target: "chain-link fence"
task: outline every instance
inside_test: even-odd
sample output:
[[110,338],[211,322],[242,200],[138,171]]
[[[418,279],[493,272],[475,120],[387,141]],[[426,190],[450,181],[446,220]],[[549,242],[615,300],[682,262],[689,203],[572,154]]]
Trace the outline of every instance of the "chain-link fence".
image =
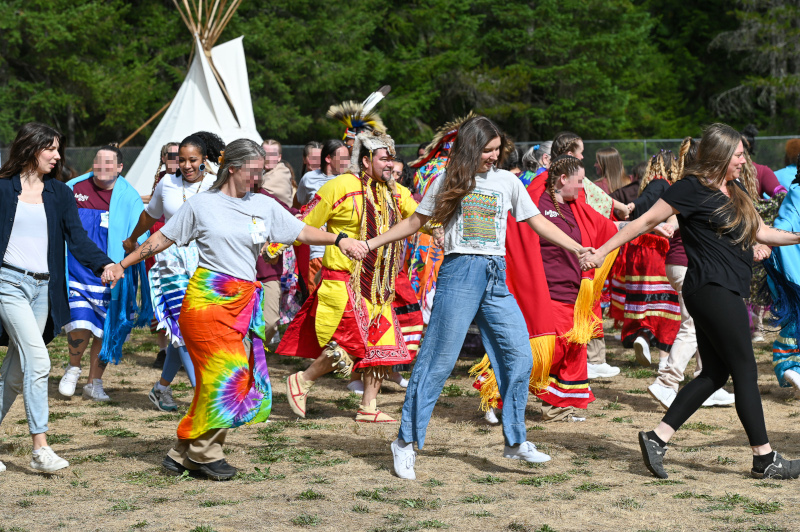
[[[597,150],[608,147],[615,147],[620,153],[628,170],[640,162],[645,161],[654,154],[663,149],[677,153],[682,139],[620,139],[618,140],[584,140],[584,158],[587,175],[591,178],[596,177],[592,168]],[[765,136],[756,138],[756,148],[755,161],[776,170],[785,167],[785,145],[787,140],[798,137],[784,136]],[[80,175],[91,169],[93,158],[97,151],[97,147],[68,147],[66,151],[66,167],[76,175]],[[303,146],[291,145],[283,145],[283,160],[290,165],[297,175],[301,171]],[[418,144],[403,144],[397,146],[398,156],[407,162],[416,159]],[[142,149],[142,147],[122,147],[125,168],[129,168],[137,158]],[[8,148],[0,149],[0,161],[4,161],[8,154]],[[524,150],[538,142],[517,142]],[[158,160],[152,162],[154,176],[158,165]]]

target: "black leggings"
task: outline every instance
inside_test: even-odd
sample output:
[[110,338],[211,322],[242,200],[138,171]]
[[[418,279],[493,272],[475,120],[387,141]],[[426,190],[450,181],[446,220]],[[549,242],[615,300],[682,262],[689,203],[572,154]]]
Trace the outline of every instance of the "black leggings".
[[763,411],[757,381],[757,368],[752,347],[749,321],[746,307],[742,297],[719,285],[709,284],[684,298],[687,309],[694,320],[699,351],[703,368],[701,374],[680,390],[662,421],[676,430],[701,406],[704,401],[725,384],[730,376],[733,382],[736,399],[735,405],[738,416],[746,432],[751,446],[760,446],[768,443]]

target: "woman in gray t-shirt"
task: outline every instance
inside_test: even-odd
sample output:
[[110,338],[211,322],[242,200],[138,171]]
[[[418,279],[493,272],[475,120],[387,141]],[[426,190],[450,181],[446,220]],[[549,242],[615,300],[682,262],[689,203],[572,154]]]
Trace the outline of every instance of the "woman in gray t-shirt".
[[459,130],[446,171],[431,186],[414,214],[383,234],[367,242],[371,250],[414,233],[433,217],[444,226],[444,259],[439,273],[429,325],[412,373],[403,408],[399,437],[392,444],[395,473],[402,478],[415,479],[413,441],[423,447],[427,425],[438,397],[456,362],[469,326],[473,320],[478,324],[486,351],[496,371],[499,389],[503,399],[504,457],[535,462],[545,462],[551,457],[536,450],[535,445],[527,441],[524,416],[528,393],[528,384],[532,367],[532,353],[524,318],[505,281],[505,232],[509,210],[520,223],[524,221],[543,238],[578,255],[582,247],[540,214],[519,179],[509,172],[494,169],[508,141],[492,120],[479,116],[466,121]]
[[[265,421],[271,412],[271,389],[263,346],[265,327],[261,306],[261,284],[256,281],[256,259],[267,242],[290,244],[297,240],[312,245],[337,245],[349,258],[362,259],[366,253],[365,243],[322,231],[297,220],[273,199],[254,192],[260,187],[265,157],[264,150],[256,142],[242,139],[230,143],[220,161],[219,177],[210,190],[190,198],[160,231],[151,236],[139,249],[109,269],[103,280],[113,280],[122,277],[124,269],[175,244],[183,246],[196,240],[199,254],[199,266],[188,285],[178,322],[194,365],[197,385],[190,409],[177,427],[178,441],[162,461],[163,467],[173,472],[195,471],[217,480],[230,479],[238,471],[226,462],[222,448],[228,428]],[[251,338],[251,352],[246,354],[242,341],[246,333]]]

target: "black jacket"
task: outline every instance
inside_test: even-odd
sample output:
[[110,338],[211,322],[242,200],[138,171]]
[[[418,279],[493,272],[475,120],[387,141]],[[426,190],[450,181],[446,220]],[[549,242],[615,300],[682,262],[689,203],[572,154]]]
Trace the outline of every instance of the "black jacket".
[[[113,262],[88,236],[81,222],[72,190],[63,183],[53,178],[45,178],[42,196],[47,219],[48,241],[47,257],[50,279],[48,287],[50,308],[49,318],[43,334],[44,343],[49,343],[71,319],[67,292],[65,239],[68,243],[73,254],[78,261],[99,276],[103,270],[104,266]],[[16,175],[9,179],[0,179],[0,258],[4,257],[12,231],[19,196],[22,190],[20,176]],[[8,346],[8,335],[0,324],[0,345]]]

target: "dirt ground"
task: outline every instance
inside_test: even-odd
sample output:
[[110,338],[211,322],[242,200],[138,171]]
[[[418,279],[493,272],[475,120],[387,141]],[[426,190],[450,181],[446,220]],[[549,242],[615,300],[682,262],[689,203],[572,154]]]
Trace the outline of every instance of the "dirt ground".
[[[230,431],[226,450],[228,461],[241,470],[240,476],[226,483],[166,475],[159,466],[173,441],[179,416],[156,411],[146,396],[160,372],[150,367],[157,349],[150,334],[136,331],[121,365],[108,368],[104,382],[112,403],[90,403],[77,396],[63,399],[56,390],[67,359],[66,342],[60,337],[50,347],[53,366],[50,383],[50,444],[71,466],[50,476],[29,469],[30,443],[21,397],[0,426],[0,457],[9,469],[0,475],[0,532],[52,530],[175,530],[200,532],[246,530],[361,530],[368,531],[465,530],[560,531],[629,530],[634,531],[733,530],[787,531],[800,529],[800,481],[760,481],[749,478],[751,460],[746,438],[733,407],[702,408],[674,438],[666,458],[669,480],[656,480],[643,467],[636,438],[637,431],[654,427],[664,412],[646,392],[656,372],[633,363],[632,353],[608,338],[609,362],[623,368],[619,377],[591,382],[597,400],[589,406],[586,423],[541,423],[537,401],[530,399],[528,414],[529,439],[554,458],[545,465],[530,465],[504,459],[501,428],[485,423],[467,373],[471,361],[461,360],[436,407],[424,450],[417,456],[417,481],[405,481],[392,476],[389,444],[396,436],[397,424],[371,425],[353,422],[357,397],[348,394],[343,379],[323,378],[312,391],[308,420],[297,420],[286,405],[284,378],[307,365],[306,360],[269,356],[275,400],[271,422]],[[788,389],[780,389],[772,371],[770,342],[755,346],[767,425],[773,446],[789,458],[800,458],[800,439],[796,438],[800,404]],[[405,391],[389,382],[378,399],[383,409],[399,417]],[[183,413],[191,401],[191,389],[183,372],[178,375],[175,395]]]

